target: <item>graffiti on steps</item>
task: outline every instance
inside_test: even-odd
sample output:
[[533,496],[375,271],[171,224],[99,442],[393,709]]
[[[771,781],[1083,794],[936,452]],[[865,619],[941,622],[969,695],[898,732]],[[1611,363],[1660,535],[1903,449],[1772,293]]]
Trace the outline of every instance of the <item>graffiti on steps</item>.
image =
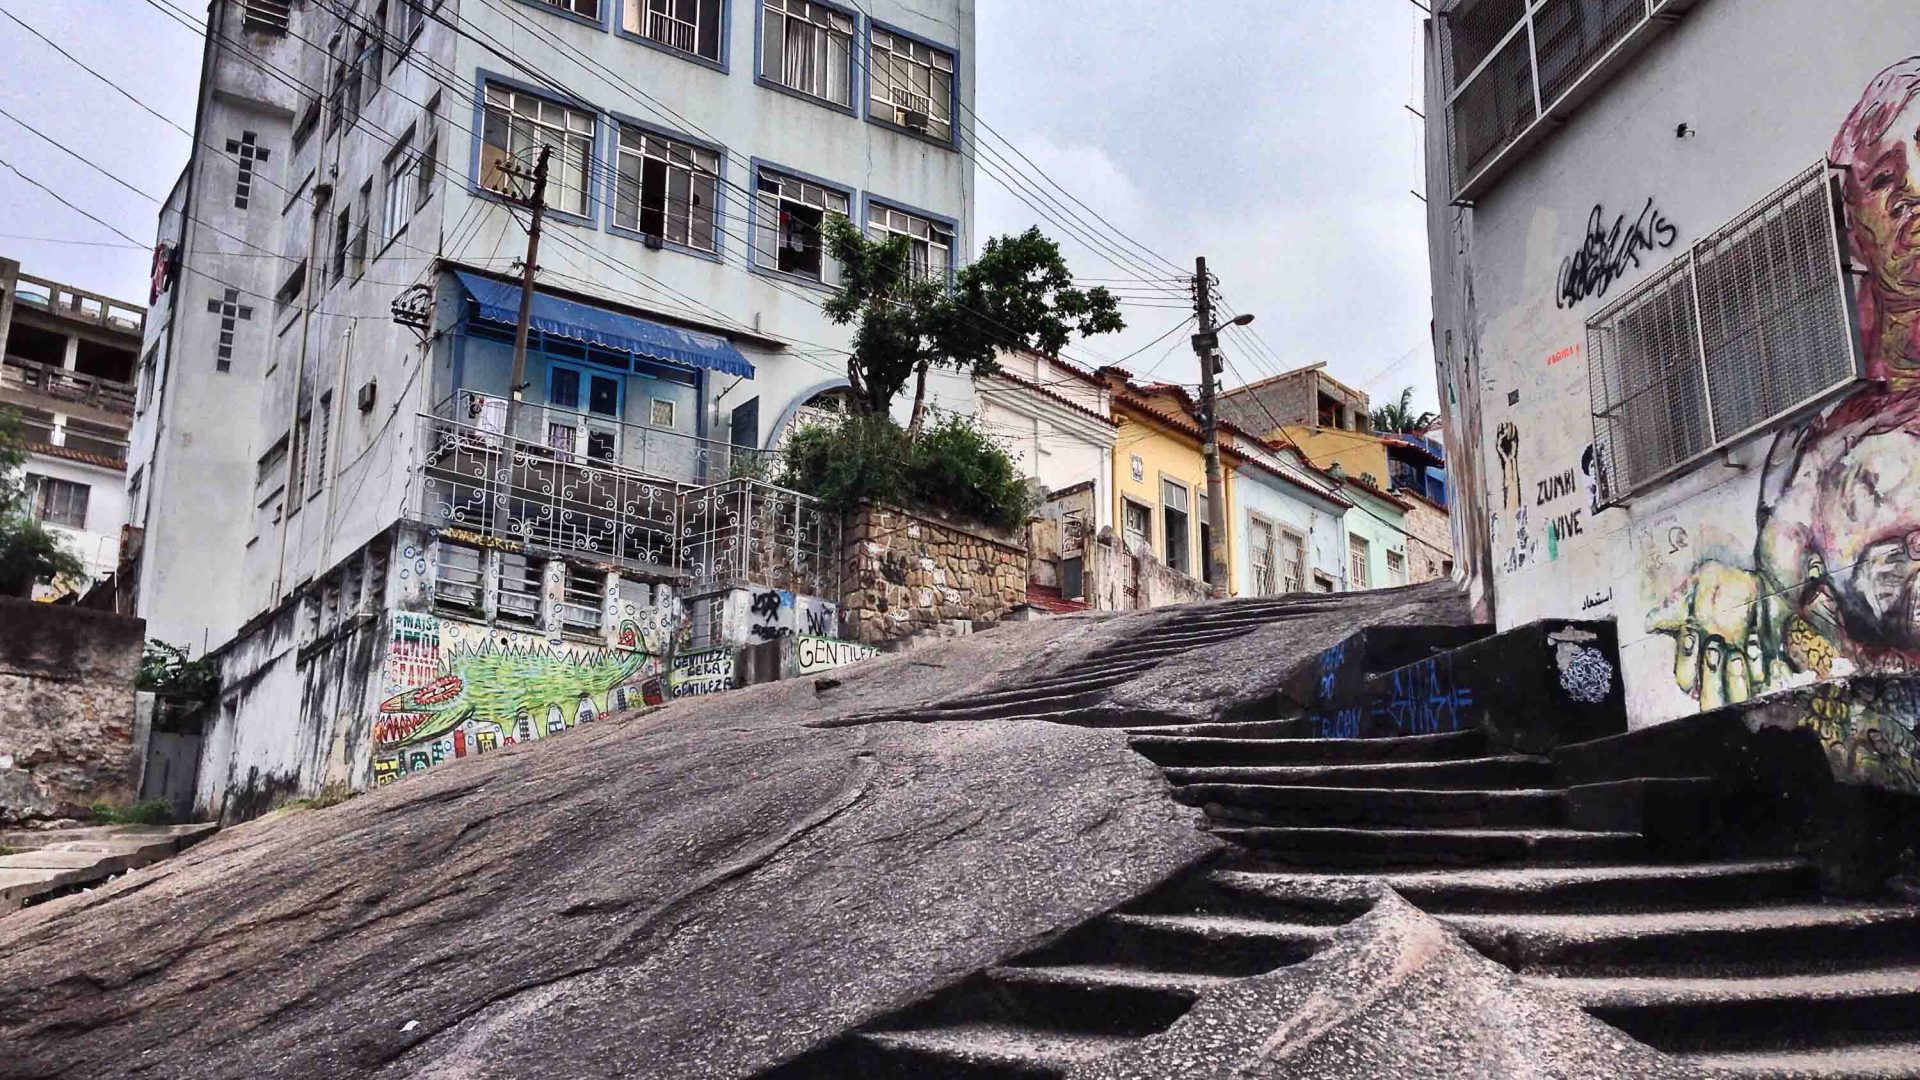
[[1373,702],[1373,715],[1389,722],[1398,735],[1433,734],[1460,730],[1463,711],[1473,707],[1474,695],[1471,687],[1456,684],[1450,652],[1389,672],[1389,694]]
[[[664,701],[660,659],[652,654],[564,642],[556,645],[532,633],[491,630],[484,626],[401,611],[394,614],[386,667],[386,692],[374,724],[376,782],[388,781],[444,761],[552,735],[606,712]],[[639,638],[639,627],[623,624],[621,634]]]
[[1359,705],[1335,710],[1331,713],[1310,715],[1307,722],[1317,738],[1353,739],[1361,737],[1362,709]]

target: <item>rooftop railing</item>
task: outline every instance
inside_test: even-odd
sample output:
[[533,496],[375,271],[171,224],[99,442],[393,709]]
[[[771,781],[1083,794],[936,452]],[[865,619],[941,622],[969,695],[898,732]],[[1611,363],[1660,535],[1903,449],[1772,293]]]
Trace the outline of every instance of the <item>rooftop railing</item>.
[[47,279],[20,273],[15,286],[15,302],[65,318],[80,321],[115,331],[138,335],[144,330],[145,309]]
[[8,355],[0,366],[0,389],[39,395],[58,401],[87,406],[103,411],[131,416],[135,408],[135,390],[127,384]]

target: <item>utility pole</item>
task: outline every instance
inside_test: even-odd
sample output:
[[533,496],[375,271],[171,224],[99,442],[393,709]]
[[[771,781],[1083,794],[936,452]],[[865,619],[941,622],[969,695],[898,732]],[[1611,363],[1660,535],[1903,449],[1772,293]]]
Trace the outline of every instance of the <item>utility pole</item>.
[[1199,330],[1191,339],[1200,363],[1201,377],[1201,420],[1208,506],[1208,541],[1204,555],[1213,598],[1219,599],[1228,596],[1227,570],[1226,510],[1216,415],[1216,377],[1220,369],[1218,350],[1218,328],[1214,324],[1210,281],[1204,256],[1196,259],[1193,287]]
[[508,439],[515,439],[518,408],[526,379],[526,362],[534,284],[544,211],[544,197],[548,180],[549,163],[553,147],[543,144],[532,173],[532,192],[528,204],[531,220],[522,272],[521,292],[516,325],[509,398],[506,405],[505,434]]

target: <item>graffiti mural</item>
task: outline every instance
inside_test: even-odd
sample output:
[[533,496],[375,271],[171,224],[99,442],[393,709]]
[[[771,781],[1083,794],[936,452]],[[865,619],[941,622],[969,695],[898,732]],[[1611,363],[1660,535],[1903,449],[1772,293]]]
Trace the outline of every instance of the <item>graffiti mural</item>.
[[[1846,119],[1828,155],[1842,171],[1849,255],[1865,271],[1858,285],[1858,314],[1866,372],[1877,384],[1776,435],[1761,471],[1756,504],[1747,510],[1752,532],[1725,537],[1701,523],[1691,532],[1677,524],[1646,536],[1648,631],[1673,639],[1675,684],[1704,710],[1801,683],[1862,673],[1897,674],[1920,669],[1920,239],[1913,228],[1920,203],[1920,178],[1913,165],[1920,145],[1920,56],[1901,61],[1875,78]],[[1914,708],[1904,699],[1818,703],[1805,719],[1846,760],[1912,761]]]
[[1630,225],[1624,213],[1617,215],[1609,227],[1602,205],[1594,205],[1589,216],[1585,236],[1579,249],[1563,261],[1559,271],[1556,306],[1569,309],[1589,297],[1604,297],[1614,282],[1640,266],[1643,256],[1660,249],[1671,248],[1677,240],[1678,230],[1655,207],[1651,196]]
[[[386,666],[386,694],[374,723],[374,778],[380,784],[444,761],[552,735],[604,713],[665,700],[660,657],[643,651],[587,646],[565,641],[557,645],[536,634],[500,630],[419,613],[396,612],[393,619]],[[626,621],[619,628],[623,641],[640,641],[641,627]]]
[[880,651],[877,647],[806,634],[793,638],[793,674],[802,676],[840,668],[879,655]]
[[798,594],[786,589],[751,587],[732,591],[726,599],[723,632],[726,641],[744,645],[802,635],[833,637],[838,635],[838,608],[832,603],[820,598]]
[[722,647],[673,657],[668,678],[668,694],[675,700],[721,692],[733,688],[735,677],[734,649]]

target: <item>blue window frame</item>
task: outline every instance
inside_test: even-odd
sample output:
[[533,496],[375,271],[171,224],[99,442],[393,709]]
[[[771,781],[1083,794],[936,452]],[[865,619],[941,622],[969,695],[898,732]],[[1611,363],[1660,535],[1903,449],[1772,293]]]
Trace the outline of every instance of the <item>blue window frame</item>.
[[863,197],[864,207],[862,218],[866,234],[871,238],[892,235],[908,236],[916,271],[923,277],[938,277],[950,281],[958,266],[960,238],[956,219],[867,192]]
[[731,5],[730,0],[602,0],[606,3],[619,5],[620,13],[614,30],[618,35],[634,42],[725,73],[728,69]]
[[608,9],[618,0],[518,0],[525,6],[599,29],[606,29]]
[[468,181],[470,194],[492,200],[504,200],[508,184],[501,168],[510,160],[531,168],[534,152],[543,144],[556,147],[549,166],[548,217],[590,227],[594,225],[594,207],[600,200],[598,137],[603,124],[591,104],[483,70],[476,73],[472,131],[478,136],[473,139]]
[[779,276],[817,287],[837,288],[840,268],[825,251],[824,224],[829,214],[850,216],[855,196],[854,190],[811,175],[753,159],[754,183],[749,231],[752,271]]
[[876,21],[870,21],[867,34],[866,114],[870,122],[939,145],[958,149],[960,103],[959,54],[954,48]]
[[851,115],[858,115],[854,96],[862,87],[857,73],[860,18],[854,11],[819,0],[760,0],[756,8],[755,47],[755,80],[759,85]]
[[609,231],[655,246],[720,262],[724,261],[727,155],[723,147],[629,117],[615,115],[616,131],[609,139],[614,192],[608,201],[606,220]]

